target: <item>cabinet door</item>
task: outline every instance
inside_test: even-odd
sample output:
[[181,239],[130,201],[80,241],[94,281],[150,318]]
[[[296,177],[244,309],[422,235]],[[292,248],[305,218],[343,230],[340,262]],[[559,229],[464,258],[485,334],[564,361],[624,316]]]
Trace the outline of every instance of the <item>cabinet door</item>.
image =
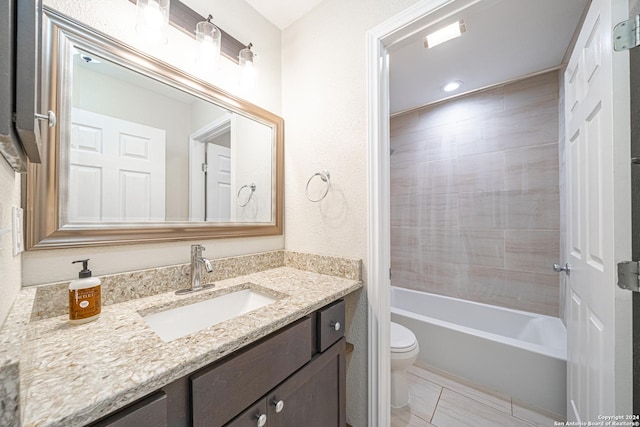
[[269,427],[344,427],[346,423],[345,418],[345,339],[343,338],[325,352],[319,355],[303,368],[287,380],[267,396],[267,418]]
[[262,397],[308,362],[311,358],[312,349],[311,340],[311,322],[309,318],[304,318],[298,322],[277,332],[256,344],[211,367],[206,368],[191,376],[191,391],[192,397],[193,427],[218,427],[224,425],[250,405]]

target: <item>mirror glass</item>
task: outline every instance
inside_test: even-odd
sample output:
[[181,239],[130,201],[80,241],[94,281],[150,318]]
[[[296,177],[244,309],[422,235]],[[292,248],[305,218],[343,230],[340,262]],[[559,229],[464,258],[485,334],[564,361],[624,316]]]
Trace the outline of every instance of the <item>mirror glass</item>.
[[44,22],[42,79],[46,87],[43,111],[53,110],[59,119],[56,126],[43,131],[48,139],[42,164],[30,164],[27,176],[27,218],[26,237],[28,249],[227,237],[239,237],[282,234],[283,154],[283,120],[274,114],[225,92],[184,72],[80,24],[45,7]]
[[274,138],[272,127],[219,106],[214,103],[147,77],[85,50],[72,48],[71,117],[61,125],[70,125],[70,139],[61,141],[60,148],[66,161],[61,167],[63,185],[68,191],[61,194],[63,223],[202,221],[225,222],[268,222],[272,220],[271,201]]

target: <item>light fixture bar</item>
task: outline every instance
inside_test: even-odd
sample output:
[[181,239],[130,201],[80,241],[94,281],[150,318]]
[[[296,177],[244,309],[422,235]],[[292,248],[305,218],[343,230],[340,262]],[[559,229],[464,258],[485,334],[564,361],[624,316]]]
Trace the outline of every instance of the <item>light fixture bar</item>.
[[[169,24],[195,39],[196,37],[194,30],[198,22],[207,21],[207,18],[200,15],[179,0],[171,0],[169,19]],[[238,57],[239,52],[247,46],[242,43],[218,27],[221,33],[221,54],[237,64],[239,62]],[[128,0],[132,3],[137,4],[137,0]]]
[[466,31],[464,20],[460,20],[443,28],[427,35],[424,39],[424,48],[432,48],[438,45],[446,42],[450,40],[458,37]]

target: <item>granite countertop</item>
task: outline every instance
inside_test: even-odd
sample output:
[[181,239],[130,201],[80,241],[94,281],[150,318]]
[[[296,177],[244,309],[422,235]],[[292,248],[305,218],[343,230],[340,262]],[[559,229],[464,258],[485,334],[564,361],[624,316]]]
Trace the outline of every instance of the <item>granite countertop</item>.
[[[69,325],[66,315],[29,321],[36,294],[35,289],[25,289],[18,298],[4,328],[4,345],[8,340],[7,335],[20,344],[12,348],[14,359],[19,359],[22,426],[82,426],[126,405],[175,380],[221,358],[362,287],[361,281],[284,266],[217,281],[215,287],[198,293],[178,296],[172,291],[105,306],[98,320],[80,325]],[[162,341],[146,324],[141,316],[243,288],[251,288],[277,296],[278,300],[262,308],[169,342]],[[10,362],[11,355],[4,354],[4,362]]]

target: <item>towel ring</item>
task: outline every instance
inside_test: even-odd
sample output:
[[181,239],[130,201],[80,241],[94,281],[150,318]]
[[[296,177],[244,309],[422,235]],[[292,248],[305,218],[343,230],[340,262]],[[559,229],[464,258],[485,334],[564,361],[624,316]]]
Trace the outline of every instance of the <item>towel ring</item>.
[[[309,179],[306,186],[306,196],[309,201],[314,202],[318,202],[324,199],[328,193],[330,186],[330,174],[327,170],[323,170],[320,172],[318,172],[312,175]],[[312,199],[309,195],[309,186],[311,182],[317,175],[321,180],[326,183],[326,186],[323,193],[318,199]]]
[[[242,207],[246,207],[250,201],[255,191],[256,187],[255,183],[251,183],[250,185],[245,184],[238,190],[236,200],[239,206]],[[251,192],[250,193],[244,204],[240,202],[240,195],[242,191],[245,188],[249,188]]]

